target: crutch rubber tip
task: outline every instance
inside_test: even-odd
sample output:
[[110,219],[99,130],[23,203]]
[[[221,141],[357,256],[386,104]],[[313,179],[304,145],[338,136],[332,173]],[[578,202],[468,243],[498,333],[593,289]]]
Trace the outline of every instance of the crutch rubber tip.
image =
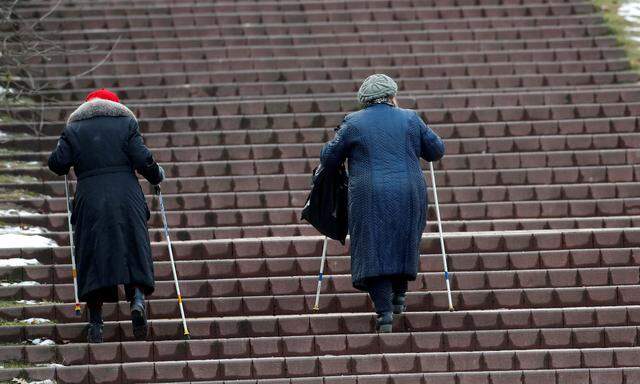
[[76,316],[80,316],[81,314],[81,308],[79,304],[76,304],[74,308]]
[[313,311],[319,311],[319,307],[318,306],[314,306],[313,309]]
[[186,340],[190,340],[190,334],[186,333],[188,334],[184,334],[184,339]]
[[455,311],[454,310],[454,309],[451,305],[449,308],[450,313],[451,312]]

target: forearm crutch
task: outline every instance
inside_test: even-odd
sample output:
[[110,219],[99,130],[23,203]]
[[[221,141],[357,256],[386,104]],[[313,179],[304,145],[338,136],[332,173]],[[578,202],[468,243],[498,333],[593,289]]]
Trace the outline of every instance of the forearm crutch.
[[326,258],[328,243],[328,239],[325,235],[323,246],[320,269],[319,271],[315,301],[313,308],[314,311],[319,311],[319,304],[320,294],[323,278],[324,267]]
[[439,232],[440,243],[442,255],[444,272],[445,282],[447,290],[448,299],[449,311],[454,311],[450,283],[444,239],[438,199],[436,183],[434,168],[432,162],[429,162],[435,206],[438,226]]
[[75,314],[79,317],[81,314],[81,307],[79,301],[78,293],[77,274],[75,254],[74,238],[72,224],[71,222],[72,208],[69,191],[68,178],[65,174],[65,190],[67,213],[67,218],[70,241],[70,248],[72,268],[72,273],[74,293],[75,303]]
[[169,232],[168,227],[165,209],[163,201],[163,197],[159,186],[154,186],[156,193],[157,193],[160,206],[163,224],[165,236],[167,240],[168,247],[171,266],[178,300],[179,307],[182,319],[183,327],[183,334],[186,339],[190,339],[190,335],[188,330],[183,304],[183,302],[180,289],[172,250],[172,245]]

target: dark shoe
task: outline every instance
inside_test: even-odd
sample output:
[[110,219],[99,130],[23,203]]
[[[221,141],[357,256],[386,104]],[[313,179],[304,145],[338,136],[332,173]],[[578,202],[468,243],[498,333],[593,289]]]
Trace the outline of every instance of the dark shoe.
[[393,313],[396,314],[402,314],[405,310],[406,312],[406,305],[405,303],[406,299],[406,295],[402,294],[404,295],[394,295],[392,300],[393,308]]
[[88,343],[103,343],[103,324],[99,323],[89,323],[88,329],[87,338]]
[[386,313],[379,314],[377,318],[376,324],[376,328],[378,332],[383,333],[388,333],[392,332],[393,322],[393,314],[390,312],[384,312]]
[[131,304],[131,315],[133,332],[135,339],[140,340],[144,340],[147,338],[148,330],[148,326],[146,317],[145,304],[145,298],[143,292],[136,288]]

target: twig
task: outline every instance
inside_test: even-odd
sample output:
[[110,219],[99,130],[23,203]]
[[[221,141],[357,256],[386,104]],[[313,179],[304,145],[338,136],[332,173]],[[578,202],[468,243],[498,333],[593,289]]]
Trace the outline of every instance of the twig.
[[70,80],[75,80],[88,74],[92,72],[96,69],[103,65],[109,58],[122,37],[120,34],[110,49],[102,60],[98,63],[88,70],[76,75],[70,77]]
[[9,21],[11,16],[13,13],[13,9],[14,9],[16,5],[19,0],[14,0],[14,1],[7,9],[6,20]]
[[62,2],[62,0],[58,0],[58,2],[46,13],[39,19],[35,22],[32,24],[31,29],[35,29],[36,25],[37,25],[48,17],[59,7]]
[[40,105],[41,106],[40,111],[40,122],[36,130],[36,136],[42,136],[42,132],[44,127],[44,100],[41,100]]

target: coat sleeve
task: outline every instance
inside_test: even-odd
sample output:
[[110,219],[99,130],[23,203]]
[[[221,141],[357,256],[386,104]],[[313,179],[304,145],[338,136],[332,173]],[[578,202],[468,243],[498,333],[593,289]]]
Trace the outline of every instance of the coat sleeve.
[[139,173],[152,184],[155,185],[159,184],[164,178],[164,171],[154,160],[150,150],[144,145],[142,137],[139,131],[138,123],[132,118],[129,128],[129,136],[127,146],[127,154],[135,170]]
[[431,162],[440,160],[445,155],[445,145],[441,138],[427,126],[421,118],[416,113],[414,118],[420,128],[421,148],[421,157],[427,161]]
[[60,176],[68,174],[69,171],[73,164],[73,150],[68,137],[67,127],[65,127],[57,143],[56,147],[49,156],[48,162],[48,166],[51,171]]
[[344,163],[348,155],[348,147],[347,133],[348,125],[343,121],[339,127],[333,140],[325,144],[321,151],[320,158],[321,165],[329,169],[337,167]]

